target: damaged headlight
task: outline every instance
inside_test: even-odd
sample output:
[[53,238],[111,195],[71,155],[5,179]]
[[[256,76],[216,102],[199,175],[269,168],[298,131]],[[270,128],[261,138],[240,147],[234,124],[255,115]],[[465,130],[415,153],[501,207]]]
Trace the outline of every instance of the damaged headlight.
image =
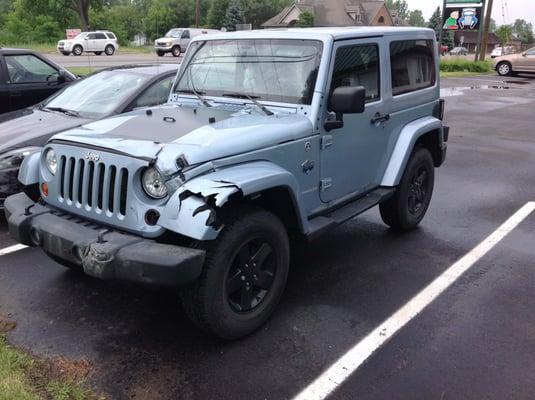
[[160,199],[165,198],[168,194],[167,188],[164,183],[161,175],[157,169],[152,167],[149,167],[143,172],[142,177],[142,186],[147,195],[151,197],[156,199]]
[[4,170],[16,168],[21,165],[24,158],[32,154],[41,150],[41,148],[37,147],[26,147],[9,151],[0,155],[0,170]]

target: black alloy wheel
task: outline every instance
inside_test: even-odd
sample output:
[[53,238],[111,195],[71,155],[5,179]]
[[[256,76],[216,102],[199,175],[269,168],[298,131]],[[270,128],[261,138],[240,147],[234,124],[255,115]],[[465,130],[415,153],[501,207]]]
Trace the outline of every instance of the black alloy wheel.
[[261,238],[256,239],[252,239],[244,244],[237,252],[227,276],[226,287],[227,300],[230,306],[234,311],[242,313],[251,311],[258,307],[267,296],[273,284],[276,273],[276,264],[273,258],[273,249],[269,243]]

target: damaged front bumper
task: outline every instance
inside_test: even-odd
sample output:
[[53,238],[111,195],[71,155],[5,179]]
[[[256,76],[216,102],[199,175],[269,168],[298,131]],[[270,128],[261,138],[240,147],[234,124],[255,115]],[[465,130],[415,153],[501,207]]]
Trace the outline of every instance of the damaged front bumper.
[[106,280],[121,280],[168,286],[181,286],[193,283],[201,274],[205,255],[205,251],[160,243],[148,239],[107,229],[70,215],[62,214],[48,207],[33,203],[25,194],[21,193],[8,198],[5,203],[5,210],[11,236],[22,244],[35,247],[39,246],[49,255],[59,262],[68,265],[81,267],[87,275]]

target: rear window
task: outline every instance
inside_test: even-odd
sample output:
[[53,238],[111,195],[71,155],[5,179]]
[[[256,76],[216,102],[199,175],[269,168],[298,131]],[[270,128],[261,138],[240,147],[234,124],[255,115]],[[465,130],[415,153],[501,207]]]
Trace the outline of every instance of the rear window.
[[394,96],[421,90],[435,85],[436,81],[436,76],[434,55],[435,53],[433,40],[408,40],[406,41],[395,41],[390,44],[390,51],[392,78],[392,91]]

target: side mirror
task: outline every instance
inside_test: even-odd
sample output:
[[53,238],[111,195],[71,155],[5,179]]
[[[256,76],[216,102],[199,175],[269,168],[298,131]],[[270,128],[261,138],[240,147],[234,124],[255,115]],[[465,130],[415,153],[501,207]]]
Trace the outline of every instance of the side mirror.
[[57,82],[58,84],[62,84],[66,82],[66,75],[64,71],[63,70],[59,70],[58,75]]
[[329,131],[342,128],[344,126],[343,117],[344,114],[357,114],[365,112],[366,96],[366,89],[362,86],[343,86],[335,89],[331,96],[329,104],[329,111],[335,112],[336,116],[336,120],[330,120],[325,122],[325,129]]
[[522,55],[522,57],[527,57],[527,52],[523,52]]

